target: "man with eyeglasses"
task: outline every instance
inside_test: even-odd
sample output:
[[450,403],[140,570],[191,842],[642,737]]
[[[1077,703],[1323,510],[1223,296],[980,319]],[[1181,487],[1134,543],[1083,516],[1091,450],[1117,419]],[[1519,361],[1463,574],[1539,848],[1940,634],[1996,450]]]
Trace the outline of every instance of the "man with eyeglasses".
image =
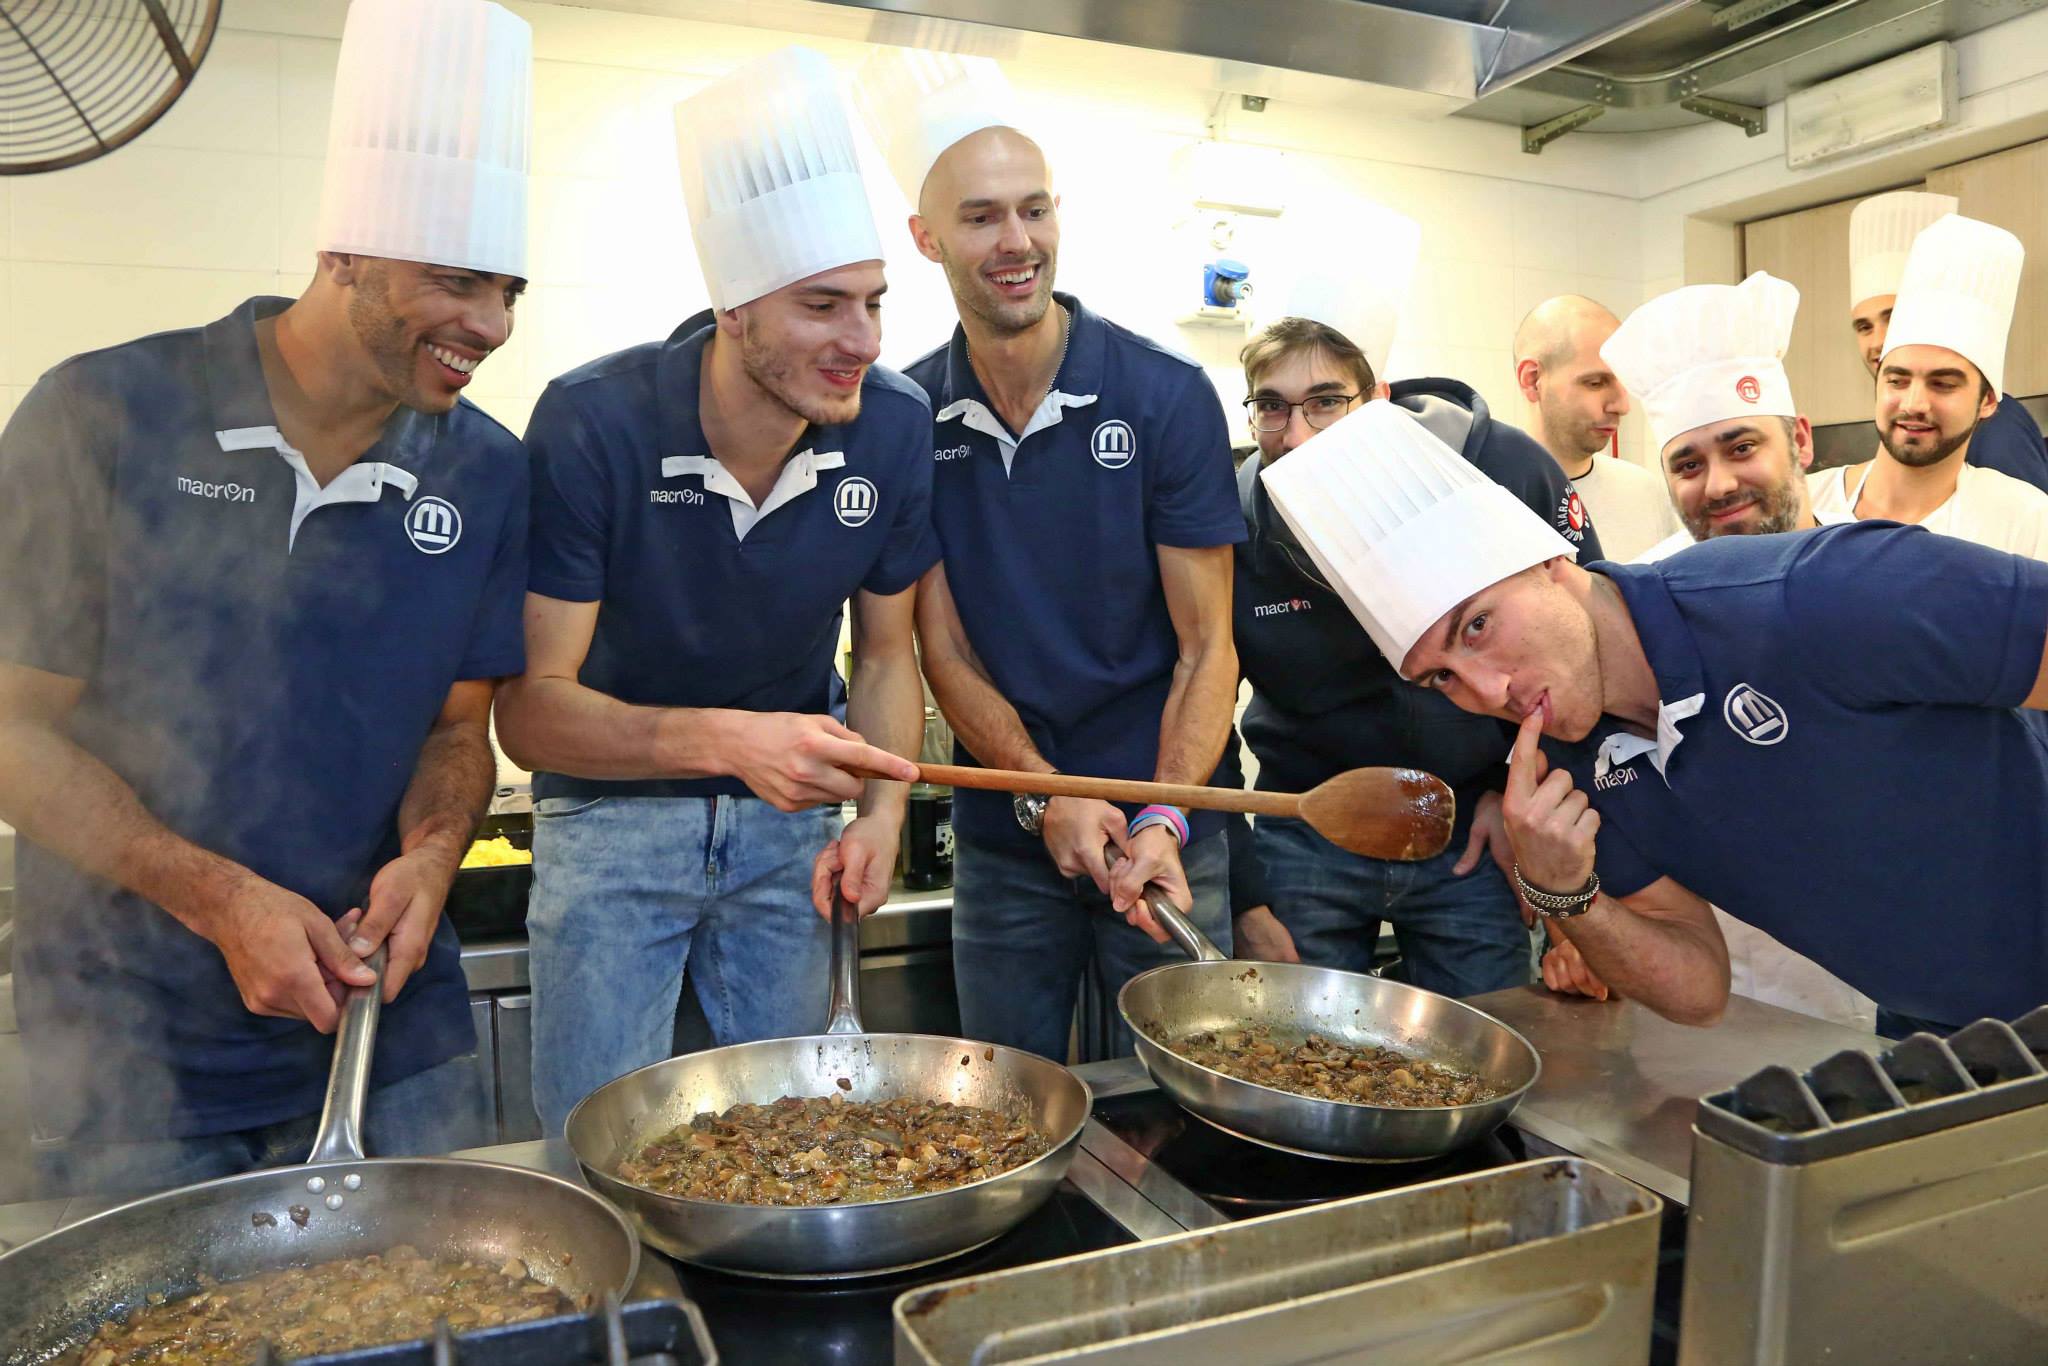
[[1239,471],[1239,493],[1249,541],[1237,557],[1233,609],[1239,664],[1254,690],[1241,730],[1259,765],[1257,784],[1272,791],[1303,791],[1351,767],[1389,765],[1421,768],[1442,776],[1457,796],[1458,825],[1449,849],[1434,859],[1403,865],[1365,858],[1340,849],[1298,820],[1263,818],[1231,848],[1234,930],[1241,956],[1362,970],[1370,967],[1381,922],[1391,923],[1410,983],[1453,996],[1523,984],[1532,976],[1528,935],[1506,875],[1509,855],[1499,812],[1511,731],[1402,682],[1276,514],[1259,474],[1369,399],[1388,397],[1557,529],[1587,558],[1602,552],[1563,473],[1527,434],[1492,421],[1480,396],[1456,381],[1423,378],[1389,385],[1382,380],[1420,238],[1414,222],[1384,211],[1346,227],[1371,246],[1350,251],[1297,249],[1290,256],[1312,263],[1350,261],[1362,252],[1376,263],[1371,273],[1309,267],[1269,292],[1281,314],[1243,349],[1248,415],[1260,452]]

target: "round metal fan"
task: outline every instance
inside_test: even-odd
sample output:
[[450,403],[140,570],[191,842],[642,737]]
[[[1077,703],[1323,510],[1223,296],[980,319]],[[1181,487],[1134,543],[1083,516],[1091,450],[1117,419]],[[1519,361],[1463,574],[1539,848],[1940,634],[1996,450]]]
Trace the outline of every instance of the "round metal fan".
[[136,137],[162,116],[188,87],[214,36],[221,0],[0,0],[0,174],[25,174],[66,168],[102,156]]

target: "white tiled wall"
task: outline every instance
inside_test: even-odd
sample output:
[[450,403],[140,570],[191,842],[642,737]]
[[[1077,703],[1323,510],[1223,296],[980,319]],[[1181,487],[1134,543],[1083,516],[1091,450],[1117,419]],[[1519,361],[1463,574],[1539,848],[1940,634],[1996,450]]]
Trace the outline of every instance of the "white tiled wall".
[[[296,294],[312,271],[317,199],[342,0],[242,0],[231,8],[195,88],[145,137],[100,162],[54,174],[0,181],[0,417],[47,366],[76,351],[214,317],[258,290]],[[675,182],[671,106],[710,77],[790,39],[773,31],[545,4],[516,4],[536,27],[536,129],[530,288],[511,345],[480,368],[471,396],[517,431],[548,378],[605,351],[663,334],[705,301]],[[1513,130],[1452,120],[1430,123],[1276,104],[1270,120],[1232,116],[1227,135],[1287,150],[1293,201],[1329,213],[1366,196],[1414,216],[1424,227],[1424,259],[1395,371],[1454,375],[1476,386],[1504,421],[1521,419],[1508,356],[1512,329],[1529,306],[1554,292],[1584,291],[1624,313],[1643,292],[1630,174],[1606,166],[1591,142],[1539,160],[1515,151]],[[1230,403],[1241,395],[1233,358],[1243,335],[1175,325],[1199,285],[1199,261],[1163,247],[1189,209],[1169,176],[1172,152],[1203,135],[1218,93],[1164,77],[1142,54],[1106,48],[1051,69],[1010,68],[1053,161],[1064,210],[1060,281],[1101,311],[1209,363]],[[901,365],[943,339],[953,320],[941,275],[910,248],[901,199],[876,166],[874,182],[892,280],[884,359]],[[864,53],[860,44],[804,38],[850,68]],[[1587,189],[1543,184],[1544,173],[1561,173]]]

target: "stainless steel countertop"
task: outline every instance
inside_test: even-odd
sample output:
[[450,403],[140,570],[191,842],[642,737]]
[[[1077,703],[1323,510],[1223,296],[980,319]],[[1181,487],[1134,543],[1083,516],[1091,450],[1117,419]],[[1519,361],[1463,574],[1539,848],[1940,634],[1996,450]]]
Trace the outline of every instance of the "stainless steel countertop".
[[1509,1123],[1545,1143],[1594,1160],[1680,1204],[1689,1203],[1692,1129],[1697,1101],[1775,1063],[1802,1070],[1845,1048],[1876,1052],[1888,1045],[1876,1037],[1739,996],[1732,996],[1722,1021],[1706,1028],[1674,1024],[1636,1003],[1561,996],[1535,985],[1466,998],[1468,1003],[1517,1029],[1534,1045],[1542,1059],[1542,1074]]

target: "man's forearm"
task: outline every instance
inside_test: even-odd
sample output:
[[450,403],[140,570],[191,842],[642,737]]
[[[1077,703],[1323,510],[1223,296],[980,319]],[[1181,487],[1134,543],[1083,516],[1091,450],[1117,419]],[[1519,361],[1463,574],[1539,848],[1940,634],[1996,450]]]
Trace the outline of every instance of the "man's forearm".
[[976,664],[955,654],[927,649],[924,659],[925,674],[934,696],[954,733],[984,766],[1032,772],[1052,772],[1053,766],[1040,755],[1014,706],[1006,700]]
[[188,928],[203,936],[209,912],[226,903],[236,885],[256,875],[237,863],[206,850],[169,830],[144,807],[136,793],[117,773],[52,726],[36,721],[0,722],[0,816],[31,841],[86,872],[111,881],[166,910]]
[[745,714],[727,710],[638,706],[609,697],[568,677],[514,679],[500,688],[497,705],[499,739],[509,757],[523,768],[599,780],[682,779],[728,775],[733,769],[724,757],[727,736]]
[[[923,691],[914,652],[907,648],[866,656],[856,654],[848,707],[848,725],[872,745],[914,761],[918,758],[923,732]],[[876,779],[867,780],[858,803],[859,815],[886,815],[901,821],[910,789],[906,783]]]
[[1705,1025],[1717,1022],[1725,1008],[1729,987],[1728,958],[1711,923],[1704,928],[1687,922],[1639,913],[1603,893],[1584,915],[1552,919],[1550,924],[1577,947],[1589,967],[1613,990],[1679,1023]]
[[1196,654],[1177,663],[1161,719],[1155,782],[1205,785],[1213,774],[1231,730],[1239,676],[1238,660],[1227,629],[1219,639],[1205,641]]
[[479,720],[437,725],[423,745],[399,810],[400,850],[407,855],[429,848],[448,858],[451,868],[458,867],[488,806],[496,778],[496,761],[491,749],[487,725]]

